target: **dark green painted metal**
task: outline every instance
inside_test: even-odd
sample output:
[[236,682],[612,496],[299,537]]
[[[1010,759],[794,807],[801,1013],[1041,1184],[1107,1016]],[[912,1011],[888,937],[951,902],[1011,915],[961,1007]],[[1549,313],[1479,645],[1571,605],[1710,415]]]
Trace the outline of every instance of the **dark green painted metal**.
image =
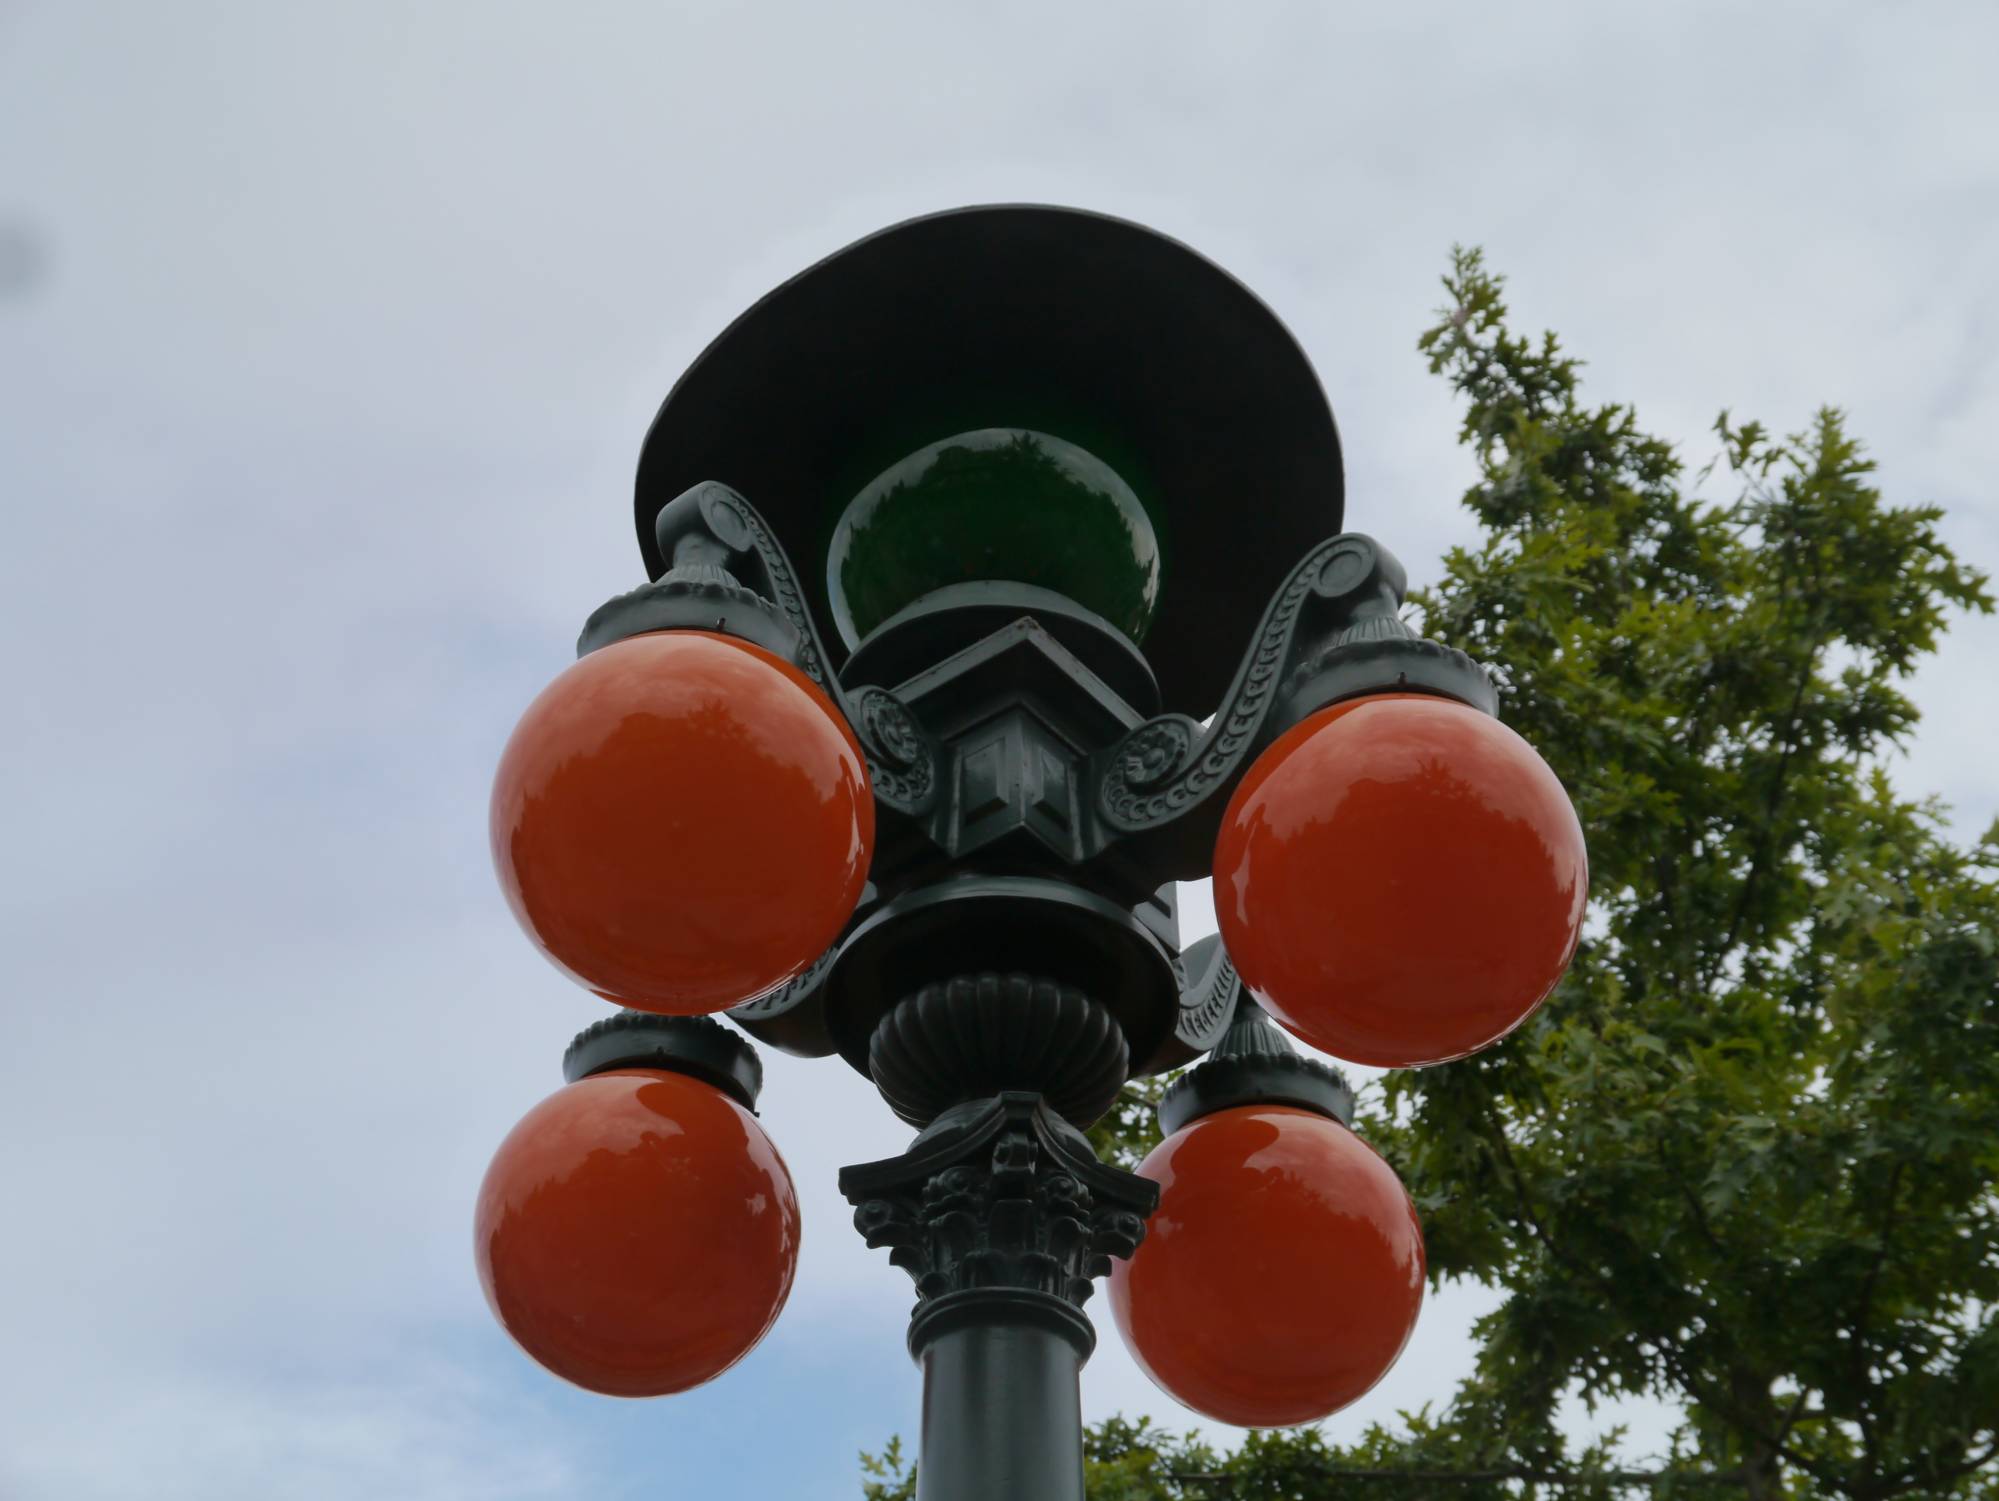
[[[588,618],[576,644],[579,657],[634,635],[669,629],[709,630],[746,639],[802,667],[810,659],[816,666],[821,654],[808,648],[807,631],[789,619],[767,593],[742,583],[731,569],[752,557],[752,513],[740,497],[718,484],[692,487],[659,512],[654,530],[671,566],[662,576],[602,605]],[[759,581],[766,591],[776,592],[771,569],[765,568]]]
[[1179,1012],[1174,1025],[1174,1039],[1171,1048],[1162,1052],[1165,1067],[1176,1067],[1210,1050],[1224,1034],[1245,991],[1239,977],[1218,935],[1211,935],[1188,946],[1181,956],[1182,983]]
[[1193,1120],[1216,1111],[1252,1104],[1284,1104],[1321,1113],[1351,1127],[1355,1104],[1354,1093],[1343,1072],[1315,1057],[1299,1054],[1282,1031],[1246,993],[1241,995],[1228,1029],[1206,1059],[1174,1081],[1162,1097],[1156,1111],[1162,1132],[1170,1135]]
[[995,1291],[965,1295],[956,1309],[933,1304],[934,1315],[920,1331],[912,1325],[911,1346],[923,1377],[917,1501],[1082,1501],[1085,1495],[1079,1374],[1093,1342],[1089,1321],[1057,1298],[1040,1293]]
[[1136,866],[1151,879],[1192,880],[1207,876],[1223,812],[1238,782],[1259,753],[1288,728],[1340,699],[1384,691],[1420,691],[1451,697],[1489,714],[1497,711],[1496,691],[1487,673],[1463,652],[1415,637],[1399,616],[1407,578],[1389,550],[1367,536],[1348,532],[1321,543],[1296,563],[1275,593],[1238,666],[1235,680],[1207,726],[1174,712],[1155,716],[1094,757],[1087,778],[1094,788],[1095,850],[1104,857]]
[[861,240],[792,278],[741,315],[700,354],[665,401],[640,453],[635,502],[640,542],[651,577],[667,569],[651,523],[661,506],[698,481],[719,480],[753,499],[813,581],[807,605],[830,640],[837,634],[820,579],[833,527],[850,500],[882,470],[921,447],[969,430],[1008,427],[1044,432],[1082,447],[1117,471],[1145,501],[1159,536],[1163,589],[1145,645],[1168,707],[1199,716],[1215,708],[1234,668],[1237,648],[1292,557],[1340,527],[1344,502],[1340,447],[1331,411],[1307,358],[1273,312],[1231,276],[1186,246],[1139,225],[1069,208],[1003,204],[962,209],[910,221]]
[[[897,1002],[928,984],[977,971],[1007,972],[1029,962],[1037,975],[1084,992],[1110,1012],[1128,1043],[1135,1072],[1153,1072],[1153,1056],[1169,1044],[1179,991],[1169,945],[1129,909],[1073,884],[1039,877],[966,874],[910,890],[861,917],[842,945],[816,1000],[823,1006],[827,1031],[842,1055],[859,1071],[868,1073],[871,1042],[882,1018]],[[1161,922],[1172,923],[1171,910],[1158,913]]]
[[1020,619],[1031,619],[1139,716],[1155,714],[1160,706],[1159,688],[1141,650],[1111,623],[1053,590],[1007,580],[977,580],[944,587],[919,598],[873,631],[840,668],[840,682],[850,689],[866,684],[894,688]]
[[[794,1056],[813,1058],[828,1056],[839,1051],[826,1024],[823,990],[838,953],[837,947],[824,954],[802,974],[768,994],[730,1009],[725,1015],[760,1042]],[[873,903],[865,892],[859,910],[867,911]]]
[[648,1068],[688,1074],[723,1090],[753,1112],[764,1078],[761,1064],[753,1045],[711,1018],[671,1016],[624,1009],[577,1034],[563,1055],[564,1080],[571,1082],[613,1069]]
[[1079,1370],[1094,1346],[1094,1333],[1082,1307],[1113,1258],[1133,1253],[1160,1198],[1158,1184],[1098,1162],[1085,1138],[1032,1092],[1010,1092],[950,1109],[924,1130],[901,1157],[842,1169],[839,1183],[864,1237],[912,1277],[919,1300],[909,1326],[908,1347],[925,1375],[919,1497],[927,1501],[1016,1501],[1026,1497],[1081,1501],[1083,1494]]
[[877,1026],[869,1042],[869,1071],[886,1104],[908,1123],[924,1127],[950,1107],[1010,1090],[1038,1093],[1053,1112],[1085,1129],[1107,1111],[1130,1073],[1129,1049],[1122,1030],[1106,1008],[1077,988],[1034,975],[985,971],[926,985],[891,1008]]
[[1339,698],[1388,689],[1440,692],[1492,712],[1492,681],[1464,654],[1413,637],[1398,616],[1405,583],[1400,564],[1371,538],[1345,533],[1308,552],[1270,602],[1221,709],[1207,728],[1172,713],[1141,719],[1125,694],[1150,688],[1126,641],[1100,617],[1043,588],[991,579],[936,590],[887,623],[850,663],[855,681],[835,678],[784,551],[757,511],[728,487],[710,482],[681,494],[655,518],[661,547],[676,561],[665,577],[600,609],[585,632],[585,649],[636,631],[683,625],[730,631],[781,649],[818,680],[848,719],[867,756],[878,807],[878,842],[870,886],[840,944],[805,976],[731,1014],[772,1044],[814,1057],[836,1049],[865,1072],[872,1031],[895,999],[974,968],[1008,969],[1030,952],[1055,980],[1104,998],[1130,1042],[1135,1073],[1172,1068],[1209,1045],[1225,1020],[1233,970],[1188,968],[1185,994],[1171,973],[1178,940],[1170,883],[1205,875],[1222,808],[1256,753],[1287,728]]

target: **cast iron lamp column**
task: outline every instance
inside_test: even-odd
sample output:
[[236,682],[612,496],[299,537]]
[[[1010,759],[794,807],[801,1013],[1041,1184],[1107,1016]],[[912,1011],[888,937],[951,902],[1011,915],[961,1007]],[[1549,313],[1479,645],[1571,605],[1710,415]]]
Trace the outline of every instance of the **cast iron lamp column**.
[[[916,1284],[908,1347],[925,1374],[919,1493],[927,1501],[1082,1497],[1079,1371],[1095,1340],[1083,1305],[1108,1272],[1117,1324],[1154,1380],[1189,1406],[1248,1427],[1312,1421],[1358,1398],[1392,1365],[1415,1321],[1424,1277],[1420,1226],[1395,1174],[1353,1135],[1345,1080],[1283,1038],[1384,1067],[1434,1064],[1493,1044],[1553,988],[1575,947],[1588,880],[1579,830],[1562,790],[1533,751],[1496,721],[1493,684],[1463,653],[1414,637],[1399,618],[1403,570],[1372,538],[1344,532],[1338,435],[1307,361],[1267,308],[1209,262],[1141,227],[1067,210],[1002,206],[917,219],[860,242],[777,289],[718,337],[667,399],[641,453],[637,512],[650,581],[591,615],[574,665],[530,708],[500,764],[491,835],[504,890],[523,927],[563,973],[624,1009],[580,1035],[564,1062],[569,1084],[530,1114],[502,1148],[480,1197],[476,1249],[488,1301],[527,1353],[578,1384],[618,1395],[667,1394],[720,1373],[757,1343],[789,1294],[800,1228],[788,1172],[752,1116],[762,1073],[750,1045],[711,1015],[789,1053],[843,1057],[918,1134],[906,1153],[842,1171],[857,1228]],[[1082,1135],[1128,1080],[1191,1063],[1161,1107],[1168,1138],[1135,1175],[1099,1163]],[[1212,874],[1222,936],[1181,947],[1173,887]],[[823,578],[794,571],[792,552],[824,562]]]

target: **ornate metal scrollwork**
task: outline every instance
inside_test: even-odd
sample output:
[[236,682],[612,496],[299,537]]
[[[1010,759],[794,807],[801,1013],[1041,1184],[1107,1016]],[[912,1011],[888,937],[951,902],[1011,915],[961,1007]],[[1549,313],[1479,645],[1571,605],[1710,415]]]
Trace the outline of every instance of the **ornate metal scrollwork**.
[[742,637],[792,662],[826,692],[847,718],[867,759],[878,800],[894,811],[916,819],[928,812],[937,780],[938,752],[904,705],[887,689],[869,688],[850,698],[834,675],[793,567],[769,526],[743,496],[724,484],[708,480],[692,487],[659,510],[654,532],[669,569],[657,579],[608,602],[591,615],[578,641],[579,656],[640,632],[664,629],[705,629]]
[[1208,808],[1233,786],[1256,753],[1290,726],[1340,698],[1404,687],[1452,696],[1490,713],[1497,707],[1489,677],[1465,654],[1415,637],[1398,617],[1407,577],[1391,553],[1366,535],[1346,532],[1316,547],[1298,563],[1275,594],[1227,694],[1205,731],[1183,715],[1160,715],[1138,726],[1100,758],[1096,805],[1105,844],[1172,823],[1197,808]]
[[[1300,613],[1329,565],[1345,553],[1349,538],[1339,536],[1316,549],[1293,570],[1272,601],[1227,695],[1206,732],[1196,738],[1185,733],[1189,722],[1180,716],[1163,716],[1137,727],[1107,758],[1107,770],[1100,787],[1099,811],[1115,829],[1134,831],[1169,818],[1232,776],[1247,752],[1260,741],[1283,671],[1290,660]],[[1157,753],[1169,744],[1176,748],[1171,760],[1161,765]]]
[[1189,752],[1201,733],[1198,725],[1183,716],[1163,716],[1142,726],[1119,744],[1117,772],[1125,788],[1141,792],[1164,781],[1185,763]]
[[774,605],[765,593],[741,581],[735,570],[750,553],[751,531],[743,516],[748,510],[725,486],[706,484],[694,487],[663,508],[656,520],[656,535],[669,569],[658,578],[608,602],[592,613],[578,639],[579,657],[639,633],[668,629],[711,630],[746,639],[802,667],[815,658],[809,620],[800,621]]
[[1081,1133],[1048,1110],[1035,1093],[1010,1092],[955,1108],[937,1121],[901,1157],[842,1169],[840,1191],[855,1207],[855,1224],[871,1248],[889,1248],[891,1262],[912,1276],[921,1308],[939,1297],[978,1290],[1009,1289],[1055,1295],[1079,1311],[1114,1257],[1130,1257],[1160,1196],[1158,1184],[1100,1163]]
[[[870,688],[855,696],[847,695],[833,673],[794,569],[774,533],[744,497],[726,485],[708,481],[692,490],[709,532],[739,556],[752,561],[759,586],[797,636],[799,645],[791,659],[840,706],[862,747],[878,799],[896,811],[915,818],[927,811],[935,789],[937,752],[905,706],[887,689]],[[667,555],[666,516],[678,500],[660,513],[661,554]]]
[[823,1057],[837,1051],[837,1045],[827,1030],[824,1009],[824,988],[839,953],[837,942],[798,975],[767,993],[729,1008],[727,1018],[763,1043],[796,1056]]
[[845,696],[845,708],[868,755],[871,775],[877,794],[912,816],[929,811],[938,785],[938,754],[909,709],[889,690],[875,686],[863,686]]
[[727,1013],[731,1018],[739,1021],[764,1019],[781,1014],[800,1004],[803,998],[818,989],[831,969],[838,950],[830,948],[802,972],[769,992],[733,1007]]
[[[826,655],[793,568],[772,531],[750,504],[732,488],[713,481],[695,487],[701,514],[712,533],[739,554],[753,555],[762,573],[767,595],[798,634],[800,645],[795,664],[838,701],[839,687],[828,667]],[[661,535],[662,555],[671,556]]]
[[1189,946],[1181,958],[1185,979],[1174,1029],[1177,1040],[1194,1053],[1206,1052],[1214,1046],[1226,1031],[1244,992],[1237,970],[1218,936],[1212,935]]

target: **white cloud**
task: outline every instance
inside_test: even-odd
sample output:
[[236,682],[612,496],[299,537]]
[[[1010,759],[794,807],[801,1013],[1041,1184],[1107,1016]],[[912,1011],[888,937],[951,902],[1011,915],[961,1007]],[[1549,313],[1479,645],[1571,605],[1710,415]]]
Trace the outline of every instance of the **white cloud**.
[[55,1404],[16,1394],[0,1424],[0,1485],[14,1501],[202,1501],[283,1496],[288,1501],[352,1501],[361,1497],[396,1497],[400,1501],[557,1501],[583,1493],[587,1480],[549,1416],[531,1402],[504,1394],[462,1367],[407,1356],[325,1381],[219,1381],[183,1372],[154,1372],[152,1384],[138,1390],[128,1370],[98,1372],[90,1400]]

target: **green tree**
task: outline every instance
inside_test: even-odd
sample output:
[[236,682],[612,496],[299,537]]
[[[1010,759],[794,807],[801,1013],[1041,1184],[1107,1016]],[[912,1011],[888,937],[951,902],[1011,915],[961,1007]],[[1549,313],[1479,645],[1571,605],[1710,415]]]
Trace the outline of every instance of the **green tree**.
[[[1093,1498],[1502,1497],[1964,1498],[1999,1495],[1999,892],[1999,824],[1971,849],[1951,841],[1938,806],[1897,795],[1884,768],[1918,723],[1901,684],[1936,644],[1952,609],[1991,609],[1984,582],[1939,540],[1936,509],[1887,506],[1840,412],[1825,409],[1795,438],[1720,417],[1715,461],[1694,474],[1625,407],[1584,405],[1575,361],[1556,342],[1509,332],[1500,279],[1463,251],[1444,280],[1450,301],[1419,346],[1466,404],[1462,435],[1480,470],[1465,500],[1483,535],[1446,559],[1441,584],[1417,600],[1425,631],[1500,669],[1504,718],[1544,754],[1571,792],[1588,838],[1593,892],[1586,939],[1556,995],[1506,1044],[1448,1067],[1392,1074],[1367,1094],[1360,1129],[1402,1173],[1422,1212],[1433,1277],[1491,1285],[1504,1299],[1479,1325],[1476,1370],[1441,1411],[1412,1414],[1344,1449],[1310,1431],[1255,1436],[1230,1455],[1120,1421],[1089,1435]],[[1558,1407],[1634,1395],[1665,1397],[1685,1410],[1668,1456],[1634,1474],[1607,1440],[1578,1452],[1559,1431]],[[1127,1156],[1144,1143],[1144,1112],[1125,1108],[1099,1134]]]

